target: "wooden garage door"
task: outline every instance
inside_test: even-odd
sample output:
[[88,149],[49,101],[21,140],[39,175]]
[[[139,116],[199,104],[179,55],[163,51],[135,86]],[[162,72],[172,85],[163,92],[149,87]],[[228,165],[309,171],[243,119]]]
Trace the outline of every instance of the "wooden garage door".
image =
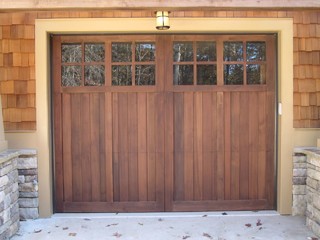
[[271,35],[130,35],[117,36],[105,35],[101,36],[52,36],[52,49],[55,185],[55,211],[60,212],[122,212],[157,211],[247,210],[275,208],[275,164],[274,147],[275,139],[275,37]]

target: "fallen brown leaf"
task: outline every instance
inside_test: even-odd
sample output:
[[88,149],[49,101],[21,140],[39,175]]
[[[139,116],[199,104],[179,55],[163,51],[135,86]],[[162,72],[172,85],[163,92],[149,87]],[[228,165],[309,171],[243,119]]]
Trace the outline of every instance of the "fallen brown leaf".
[[207,233],[203,233],[203,236],[209,238],[209,239],[213,239],[212,236]]
[[119,238],[123,235],[117,232],[112,235],[116,237],[117,238]]
[[117,223],[112,223],[114,224],[110,224],[105,227],[116,226],[119,224]]
[[249,223],[245,224],[246,227],[250,227],[253,226]]
[[262,224],[260,219],[258,219],[256,225],[257,226],[261,226]]
[[69,236],[76,236],[78,234],[76,233],[69,233]]

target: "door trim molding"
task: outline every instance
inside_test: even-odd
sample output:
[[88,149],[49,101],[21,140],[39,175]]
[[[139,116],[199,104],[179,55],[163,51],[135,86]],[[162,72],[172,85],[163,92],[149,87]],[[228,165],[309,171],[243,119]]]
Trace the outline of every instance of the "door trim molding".
[[[289,18],[171,18],[171,29],[162,33],[278,33],[278,101],[282,103],[282,115],[278,117],[278,131],[277,135],[278,139],[277,188],[277,210],[282,214],[291,214],[292,201],[291,197],[292,187],[291,181],[292,177],[292,155],[294,130],[293,127],[293,20]],[[154,18],[107,18],[103,19],[91,18],[84,18],[82,19],[37,19],[35,22],[35,34],[36,78],[36,99],[37,130],[36,135],[39,160],[39,208],[41,217],[47,217],[52,215],[53,211],[53,194],[52,147],[50,93],[50,51],[49,46],[50,34],[57,33],[61,34],[92,33],[111,33],[115,34],[134,33],[148,34],[161,33],[155,29]]]

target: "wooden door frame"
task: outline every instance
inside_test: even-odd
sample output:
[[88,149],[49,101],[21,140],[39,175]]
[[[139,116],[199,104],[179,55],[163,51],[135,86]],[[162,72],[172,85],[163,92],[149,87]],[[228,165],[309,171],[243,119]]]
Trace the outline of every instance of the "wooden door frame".
[[[293,20],[284,18],[188,18],[173,18],[171,21],[172,28],[168,32],[183,33],[233,33],[244,32],[248,33],[265,32],[273,32],[279,34],[278,45],[279,49],[278,54],[278,84],[279,88],[278,97],[278,101],[282,102],[283,110],[282,116],[277,118],[280,120],[278,135],[279,139],[278,144],[279,149],[278,154],[278,182],[277,199],[278,205],[277,210],[282,214],[286,214],[291,213],[291,194],[292,186],[291,182],[292,170],[292,160],[293,138],[287,136],[294,136],[295,132],[293,128],[293,88],[292,84],[293,74]],[[37,63],[36,72],[36,96],[38,100],[36,104],[37,114],[37,125],[36,142],[40,161],[39,164],[39,184],[40,200],[39,208],[41,217],[49,216],[53,213],[52,168],[52,158],[50,112],[50,89],[49,78],[50,69],[49,60],[50,54],[48,41],[50,33],[105,33],[109,32],[116,33],[155,33],[153,18],[132,18],[87,19],[37,19],[35,24],[36,40],[36,59]]]

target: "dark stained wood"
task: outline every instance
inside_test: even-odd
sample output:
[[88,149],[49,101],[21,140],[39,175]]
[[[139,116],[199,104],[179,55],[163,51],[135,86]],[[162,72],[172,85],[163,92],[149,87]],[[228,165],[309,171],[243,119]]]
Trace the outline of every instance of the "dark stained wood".
[[240,121],[239,125],[240,129],[239,128],[240,140],[239,148],[240,154],[240,198],[241,200],[248,199],[249,195],[249,150],[248,152],[249,144],[249,119],[248,115],[249,109],[249,101],[248,94],[245,92],[241,92],[240,95]]
[[147,97],[146,99],[147,94],[145,93],[140,93],[139,92],[137,101],[138,101],[137,105],[139,119],[138,124],[138,136],[137,141],[138,147],[137,145],[138,151],[138,177],[139,175],[138,181],[139,197],[139,201],[147,201],[148,197],[148,183],[147,178],[148,180],[147,161]]
[[[54,52],[59,52],[61,42],[104,42],[107,48],[111,48],[112,41],[136,41],[157,42],[156,75],[156,86],[111,86],[111,71],[106,71],[105,86],[60,87],[61,66],[59,53],[54,54],[53,66],[58,70],[53,75],[53,107],[54,113],[56,200],[55,210],[61,212],[113,212],[242,210],[275,209],[275,113],[274,109],[275,97],[274,61],[271,62],[275,48],[273,36],[254,35],[171,35],[145,36],[141,35],[107,36],[54,36],[53,45]],[[218,50],[217,59],[218,85],[173,85],[172,76],[172,41],[216,41],[218,48],[223,47],[223,41],[266,41],[268,46],[267,64],[267,85],[223,85],[223,52]],[[105,60],[106,68],[113,64],[109,58]],[[110,55],[112,49],[106,49],[106,53]],[[198,63],[192,62],[195,67]]]
[[225,143],[224,139],[225,137],[224,130],[225,132],[224,111],[228,109],[224,109],[224,93],[222,92],[218,92],[217,95],[217,119],[216,117],[217,125],[217,177],[217,199],[220,200],[224,200],[225,198],[225,160],[224,162],[225,154]]
[[184,127],[184,104],[183,97],[184,97],[183,93],[175,93],[174,96],[174,117],[173,121],[174,131],[174,181],[173,185],[174,185],[173,191],[174,195],[173,200],[180,200],[184,199],[184,156],[184,131],[183,133]]
[[[72,153],[72,186],[73,198],[72,196],[73,201],[78,202],[82,201],[82,178],[81,149],[81,145],[76,141],[72,141],[71,145]],[[71,95],[71,102],[69,110],[71,113],[71,138],[74,139],[79,139],[81,138],[79,129],[81,129],[81,125],[80,121],[81,117],[80,109],[79,107],[81,103],[80,99],[80,95]],[[75,106],[76,107],[71,107],[71,106]]]
[[258,196],[258,171],[257,173],[258,167],[258,153],[257,149],[258,143],[258,109],[258,94],[256,93],[250,93],[249,96],[249,107],[250,107],[248,115],[249,115],[249,170],[249,199],[256,199]]
[[231,128],[232,124],[231,115],[231,99],[230,92],[225,92],[224,95],[224,121],[223,119],[224,125],[224,196],[226,200],[230,200],[231,198],[231,138]]
[[118,131],[119,137],[119,177],[120,197],[120,201],[129,201],[129,162],[128,139],[128,94],[126,93],[120,93],[119,96],[119,120],[118,118],[119,123],[119,127]]
[[[211,187],[212,193],[212,199],[215,200],[218,198],[218,192],[217,194],[218,188],[217,186],[218,182],[218,175],[217,173],[218,169],[217,165],[218,159],[218,140],[217,136],[218,132],[218,127],[217,120],[218,116],[217,105],[217,95],[217,93],[210,94],[210,97],[209,104],[211,100],[212,102],[212,106],[208,109],[209,111],[207,116],[207,112],[203,110],[203,119],[209,118],[209,125],[211,121],[212,123],[212,127],[207,130],[212,134],[210,142],[211,142],[210,150],[213,150],[211,151],[211,155],[212,163],[211,161],[212,181]],[[206,101],[205,98],[204,101]],[[204,131],[206,131],[205,128]],[[204,95],[206,94],[205,92]]]
[[174,191],[174,161],[174,125],[173,127],[175,113],[174,112],[174,94],[171,92],[166,92],[165,95],[165,131],[165,172],[164,177],[165,175],[165,204],[164,206],[166,211],[172,211],[173,207]]
[[62,131],[63,137],[63,152],[62,150],[63,158],[63,173],[64,179],[63,177],[64,183],[63,181],[64,191],[64,197],[65,201],[72,201],[72,191],[73,187],[72,176],[73,172],[72,165],[72,135],[71,128],[72,130],[71,121],[68,120],[71,119],[71,113],[70,109],[71,101],[70,94],[66,94],[64,95],[63,96],[63,106],[64,106],[62,111],[63,121]]
[[239,199],[240,193],[240,93],[231,93],[231,137],[230,141],[231,147],[231,167],[230,171],[231,179],[231,199],[235,200]]
[[106,93],[105,96],[105,107],[104,111],[101,111],[102,115],[104,112],[105,126],[105,135],[106,133],[105,140],[105,157],[106,165],[105,169],[106,177],[105,175],[106,183],[106,190],[105,188],[106,194],[106,201],[109,202],[113,202],[114,200],[114,186],[113,181],[114,183],[113,158],[113,144],[114,140],[113,135],[113,120],[112,122],[113,114],[113,107],[112,109],[113,103],[112,94],[110,93]]
[[112,164],[113,170],[112,168],[113,184],[113,199],[115,202],[120,201],[120,177],[119,150],[119,110],[118,103],[119,105],[118,94],[116,93],[112,95],[112,119],[111,119],[113,126],[112,133],[113,131],[112,138]]
[[202,93],[195,93],[194,96],[194,116],[193,114],[194,120],[194,143],[193,141],[194,147],[194,163],[192,167],[193,167],[194,171],[194,200],[202,200],[203,196],[203,141],[203,127],[202,120],[203,112],[202,105],[203,103],[202,98],[203,100]]
[[[62,116],[60,110],[62,103],[62,98],[61,94],[54,94],[54,100],[55,98],[54,106],[54,110],[56,118],[54,122],[54,128],[58,130],[55,133],[55,140],[54,138],[56,149],[55,147],[54,152],[56,160],[55,169],[56,169],[55,174],[55,178],[57,179],[57,183],[55,199],[55,207],[60,211],[64,210],[63,209],[63,205],[62,204],[65,193],[64,188],[63,189],[65,179],[64,176],[65,174],[64,169],[65,169],[63,165],[65,164],[63,160],[63,148],[61,142],[63,138],[63,132],[61,127],[62,123]],[[71,196],[70,201],[72,198],[72,193],[71,191]],[[71,182],[70,185],[72,186]]]
[[128,172],[129,184],[129,200],[132,201],[137,201],[139,200],[138,183],[138,153],[137,149],[138,137],[138,121],[139,119],[137,113],[137,94],[135,93],[128,93],[128,140],[129,148],[128,146],[129,156]]
[[202,196],[203,196],[201,200],[211,200],[213,196],[212,191],[213,191],[212,187],[214,180],[216,176],[213,171],[214,169],[212,165],[213,158],[212,153],[214,150],[212,145],[213,141],[212,134],[214,126],[212,126],[216,121],[212,112],[214,110],[212,98],[212,93],[202,93],[202,113],[201,117],[202,127],[202,135],[203,145],[201,150],[203,153],[203,163],[202,179],[203,183],[202,192]]
[[90,116],[89,114],[90,120],[90,150],[91,156],[90,154],[91,175],[92,179],[91,181],[92,197],[92,201],[100,201],[101,195],[101,182],[106,182],[101,180],[101,163],[99,157],[100,149],[100,145],[99,132],[102,132],[103,130],[100,125],[100,103],[99,94],[95,93],[90,95],[89,102]]
[[193,148],[194,132],[193,124],[194,116],[193,118],[194,107],[193,92],[184,93],[184,97],[183,102],[184,100],[183,108],[184,106],[183,117],[184,125],[183,132],[184,158],[184,200],[193,200],[193,196],[194,188],[193,184],[194,176],[194,164],[193,166],[194,154]]
[[80,105],[72,106],[72,108],[80,107],[80,128],[76,131],[80,131],[80,144],[81,149],[80,150],[81,155],[79,160],[81,161],[82,174],[82,178],[77,180],[82,182],[82,201],[92,201],[92,188],[91,184],[92,180],[91,163],[91,143],[90,134],[91,130],[90,125],[90,95],[86,93],[80,95]]
[[155,201],[156,197],[156,164],[156,155],[155,128],[155,109],[156,105],[155,98],[155,93],[148,93],[147,96],[147,148],[148,154],[147,152],[147,157],[148,185],[148,200],[151,201]]
[[222,211],[226,209],[230,210],[231,211],[242,210],[253,211],[251,210],[271,209],[268,204],[267,200],[261,200],[257,199],[259,200],[228,200],[206,201],[180,201],[174,202],[173,211],[181,212],[182,211],[186,212],[187,211]]

